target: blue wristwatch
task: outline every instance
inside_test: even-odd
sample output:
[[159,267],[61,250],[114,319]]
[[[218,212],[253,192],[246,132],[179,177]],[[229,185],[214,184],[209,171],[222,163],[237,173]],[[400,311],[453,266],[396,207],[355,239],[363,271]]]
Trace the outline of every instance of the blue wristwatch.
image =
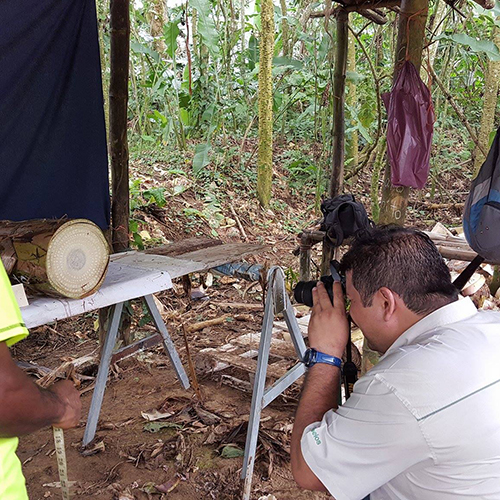
[[308,348],[305,352],[302,360],[305,366],[309,368],[317,363],[323,363],[327,364],[341,368],[342,362],[340,358],[333,356],[320,352],[313,348]]

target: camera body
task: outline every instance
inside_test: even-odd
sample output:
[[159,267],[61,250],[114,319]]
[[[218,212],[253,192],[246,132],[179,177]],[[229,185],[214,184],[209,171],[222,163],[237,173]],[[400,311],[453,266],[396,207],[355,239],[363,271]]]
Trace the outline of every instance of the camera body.
[[[321,277],[320,280],[323,283],[333,305],[333,286],[334,282],[340,282],[344,293],[346,292],[345,280],[345,276],[340,274],[338,270],[339,266],[339,262],[335,260],[330,262],[330,267],[331,275],[326,275]],[[302,303],[312,308],[313,304],[312,290],[317,286],[318,281],[314,280],[310,281],[302,281],[298,282],[294,289],[294,297],[297,303]]]

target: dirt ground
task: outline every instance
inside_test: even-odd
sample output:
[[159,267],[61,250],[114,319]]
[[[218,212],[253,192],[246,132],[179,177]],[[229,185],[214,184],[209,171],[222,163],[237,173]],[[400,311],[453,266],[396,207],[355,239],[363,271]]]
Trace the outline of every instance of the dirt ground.
[[[72,491],[75,498],[97,498],[105,500],[179,499],[241,499],[241,467],[252,393],[239,390],[224,383],[223,373],[251,383],[251,376],[233,367],[217,373],[197,369],[200,392],[182,389],[166,356],[159,346],[145,352],[112,365],[95,441],[86,451],[80,448],[97,368],[97,362],[78,372],[83,404],[83,421],[79,428],[65,432],[69,479],[74,482]],[[192,360],[203,348],[221,346],[241,335],[260,332],[263,313],[261,286],[238,278],[216,277],[205,292],[210,299],[194,301],[189,299],[180,283],[159,298],[163,305],[162,314],[186,369],[189,363],[182,327],[227,314],[224,323],[186,334]],[[269,266],[279,264],[285,268],[291,279],[298,274],[298,258],[291,253],[297,246],[296,233],[284,230],[297,214],[309,212],[311,228],[317,218],[304,198],[292,199],[278,183],[275,194],[284,208],[264,211],[253,201],[229,196],[232,209],[223,206],[220,211],[228,216],[218,229],[219,238],[226,242],[241,241],[242,234],[234,220],[236,211],[248,242],[265,243],[269,250],[249,260]],[[263,411],[252,494],[254,500],[321,499],[329,495],[302,491],[295,487],[289,464],[289,448],[292,424],[300,387],[293,386]],[[33,330],[28,338],[13,349],[13,354],[18,360],[53,369],[68,360],[98,353],[97,314],[93,313]],[[45,429],[21,439],[18,453],[23,465],[31,500],[61,498],[52,431]],[[183,208],[189,206],[202,208],[203,201],[188,189],[178,200],[161,211],[150,205],[134,215],[156,244],[197,236],[209,236],[212,230],[207,221],[182,220]],[[427,208],[424,194],[411,201],[415,209],[409,211],[410,224],[430,228],[437,219],[435,210]],[[132,330],[140,337],[152,332],[140,319],[141,305],[135,303]],[[368,207],[369,177],[357,185],[364,195],[359,197]],[[450,224],[460,224],[460,211],[453,208],[446,218]],[[207,277],[193,276],[193,287],[197,287]],[[154,412],[163,414],[161,419],[148,423]],[[249,308],[227,306],[232,303],[249,304]],[[154,186],[154,180],[144,178],[145,185]]]
[[[193,389],[183,390],[178,382],[166,356],[159,346],[113,365],[105,394],[96,438],[89,451],[82,453],[81,446],[84,426],[65,432],[69,479],[76,482],[73,488],[75,498],[130,499],[169,498],[200,498],[227,499],[239,497],[242,456],[231,458],[232,454],[242,454],[252,395],[221,383],[221,373],[230,373],[244,379],[244,375],[234,369],[207,375],[198,374],[202,403]],[[295,498],[314,498],[296,489],[289,471],[288,454],[292,419],[299,389],[292,388],[263,412],[263,435],[259,443],[259,451],[254,478],[253,499],[272,494],[280,499]],[[68,359],[96,353],[97,335],[94,329],[95,314],[88,317],[37,329],[13,352],[17,359],[54,369]],[[60,490],[57,486],[58,476],[52,433],[49,428],[21,439],[18,453],[24,468],[31,500],[60,497]],[[262,313],[232,314],[240,317],[235,326],[211,328],[187,336],[192,357],[199,349],[221,345],[238,334],[260,331]],[[178,322],[166,321],[187,371],[188,365],[184,339]],[[82,383],[83,414],[86,418],[92,394],[92,379],[97,366],[91,366],[86,376],[90,379]],[[201,317],[198,309],[213,311],[203,301],[184,313],[183,322]],[[229,302],[237,280],[212,294]],[[148,422],[142,414],[151,414],[156,410],[167,416],[151,424],[154,429],[146,430]],[[172,303],[171,297],[166,296],[161,299],[164,304]],[[134,323],[133,327],[140,332],[141,328]],[[256,298],[251,303],[259,303]]]
[[[65,432],[69,479],[74,482],[72,490],[74,498],[129,499],[240,499],[242,484],[240,476],[252,394],[221,383],[223,373],[250,382],[249,374],[233,367],[213,374],[204,367],[196,369],[201,401],[193,388],[183,391],[163,350],[158,346],[112,365],[100,417],[96,439],[84,452],[81,447],[85,421],[90,403],[97,362],[78,371],[83,404],[83,421],[79,428]],[[197,362],[197,353],[203,348],[220,346],[243,334],[260,332],[263,314],[261,284],[232,277],[194,275],[192,285],[194,289],[209,278],[212,286],[205,286],[206,300],[189,300],[181,283],[158,297],[163,306],[161,311],[187,372],[188,361],[182,327],[226,315],[225,323],[186,334],[191,357]],[[297,384],[263,411],[257,458],[254,475],[252,498],[311,498],[329,498],[325,495],[299,491],[294,485],[289,466],[289,447],[293,417],[300,388]],[[98,351],[97,314],[93,313],[33,330],[28,338],[13,349],[15,359],[51,369],[56,368],[66,361],[88,355],[96,356]],[[31,500],[61,497],[52,431],[45,429],[21,439],[18,454],[22,462]],[[292,236],[279,242],[279,259],[270,247],[268,252],[253,260],[285,264],[298,259],[291,254],[296,239]],[[141,320],[141,303],[133,302],[132,331],[139,337],[151,334],[153,328]],[[146,417],[156,411],[167,415],[149,425]],[[239,308],[220,304],[245,304]]]

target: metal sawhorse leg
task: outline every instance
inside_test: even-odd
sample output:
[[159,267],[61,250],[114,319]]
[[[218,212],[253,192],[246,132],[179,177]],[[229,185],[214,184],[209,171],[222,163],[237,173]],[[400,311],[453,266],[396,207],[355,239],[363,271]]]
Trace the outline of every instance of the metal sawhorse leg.
[[[124,303],[122,302],[113,306],[111,317],[101,356],[95,387],[90,407],[86,426],[83,439],[84,447],[94,439],[107,381],[111,359],[117,339],[118,330],[123,309]],[[190,386],[189,380],[173,343],[169,335],[165,324],[159,312],[152,295],[147,295],[143,297],[155,325],[162,337],[164,348],[176,372],[177,377],[184,389],[188,389]]]
[[[270,269],[268,275],[268,290],[260,341],[256,373],[255,377],[242,471],[242,479],[244,479],[243,500],[250,500],[252,480],[261,414],[262,410],[306,372],[305,366],[300,361],[303,357],[306,347],[289,298],[286,292],[284,273],[280,267],[275,266]],[[299,362],[269,388],[265,389],[266,376],[271,343],[274,316],[282,312],[298,356]]]

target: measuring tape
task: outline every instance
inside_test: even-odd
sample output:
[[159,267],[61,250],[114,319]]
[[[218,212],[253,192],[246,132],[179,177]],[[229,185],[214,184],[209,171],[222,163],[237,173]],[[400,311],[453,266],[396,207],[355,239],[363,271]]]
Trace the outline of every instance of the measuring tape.
[[[63,429],[57,427],[53,427],[53,433],[58,469],[59,478],[61,487],[61,491],[63,500],[70,500],[69,485],[67,470],[67,464],[65,446]],[[52,384],[55,377],[51,373],[50,376],[45,376],[36,383],[40,386],[45,389]],[[74,369],[73,364],[67,362],[61,365],[68,368],[67,377],[71,376]],[[61,367],[55,371],[57,372],[62,368]]]
[[53,432],[56,454],[58,467],[59,477],[61,488],[62,496],[63,500],[70,500],[69,485],[67,471],[67,463],[66,456],[63,429],[54,427]]

